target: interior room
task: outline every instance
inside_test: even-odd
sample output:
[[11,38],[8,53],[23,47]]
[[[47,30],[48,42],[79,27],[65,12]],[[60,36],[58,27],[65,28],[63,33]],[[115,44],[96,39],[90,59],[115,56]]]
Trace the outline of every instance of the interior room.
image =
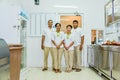
[[[120,0],[90,0],[92,1],[84,0],[45,0],[0,0],[0,80],[75,80],[73,79],[80,80],[120,80],[120,23]],[[60,46],[57,46],[53,39],[56,39],[54,35],[57,35],[57,38],[63,35]],[[61,56],[61,58],[59,58],[60,49],[62,49]],[[75,27],[74,23],[77,23],[77,30]],[[66,43],[71,43],[67,48]],[[60,31],[57,25],[58,23],[60,27]],[[59,30],[61,33],[58,34],[57,30]],[[49,28],[50,24],[52,24],[50,30]],[[47,45],[51,45],[51,47],[45,46]],[[47,55],[47,48],[48,50],[48,58]],[[76,49],[78,45],[79,49]],[[68,51],[69,57],[67,54]],[[49,41],[46,40],[49,39]],[[68,56],[68,61],[67,59]],[[75,64],[75,69],[74,67]],[[62,44],[62,48],[61,47]]]

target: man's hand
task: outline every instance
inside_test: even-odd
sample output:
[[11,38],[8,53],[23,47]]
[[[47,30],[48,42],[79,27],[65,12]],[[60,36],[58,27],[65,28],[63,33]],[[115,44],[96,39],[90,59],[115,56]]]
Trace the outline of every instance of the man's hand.
[[69,50],[69,47],[64,48],[67,50]]
[[41,49],[45,50],[44,49],[44,45],[41,45]]
[[83,47],[83,45],[80,45],[79,50],[82,51]]
[[67,50],[68,50],[68,47],[65,46],[64,48]]
[[67,47],[67,50],[69,50],[69,47]]
[[60,48],[59,44],[58,47],[56,44],[56,48],[59,49],[60,49]]

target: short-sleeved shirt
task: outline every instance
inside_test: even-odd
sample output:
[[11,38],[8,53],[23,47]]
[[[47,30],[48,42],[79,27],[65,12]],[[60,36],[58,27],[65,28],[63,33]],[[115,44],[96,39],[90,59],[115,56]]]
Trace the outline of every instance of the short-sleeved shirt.
[[52,41],[51,40],[52,36],[52,32],[54,32],[53,28],[49,29],[51,28],[45,28],[43,31],[42,35],[45,36],[44,46],[47,47],[52,47]]
[[[62,41],[64,40],[64,33],[63,32],[59,32],[59,33],[55,31],[56,32],[52,32],[52,40],[55,41],[55,42],[58,46],[61,42]],[[62,48],[63,48],[63,44],[59,47]],[[53,46],[54,47],[55,47],[54,43]]]
[[81,44],[81,38],[83,35],[82,30],[79,28],[75,28],[77,29],[72,29],[72,33],[75,35],[74,38],[74,46],[77,46]]
[[[73,41],[74,43],[74,35],[72,33],[68,35],[66,33],[64,36],[64,42],[67,48]],[[74,50],[74,45],[73,45],[68,49],[70,50]]]

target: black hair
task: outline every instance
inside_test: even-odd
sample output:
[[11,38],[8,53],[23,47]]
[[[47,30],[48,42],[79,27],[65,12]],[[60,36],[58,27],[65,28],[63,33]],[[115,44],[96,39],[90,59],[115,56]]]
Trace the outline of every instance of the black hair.
[[78,20],[73,20],[73,24],[74,22],[78,23]]
[[48,19],[48,23],[51,21],[53,22],[53,20],[49,20]]
[[56,23],[55,26],[56,28],[57,26],[58,24],[61,28],[61,24],[60,23]]
[[72,30],[72,25],[67,25],[66,28],[70,27]]

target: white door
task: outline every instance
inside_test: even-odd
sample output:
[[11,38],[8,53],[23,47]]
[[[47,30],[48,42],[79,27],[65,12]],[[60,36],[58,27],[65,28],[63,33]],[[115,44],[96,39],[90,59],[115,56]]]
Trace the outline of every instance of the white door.
[[[30,14],[29,27],[26,29],[28,29],[27,32],[28,36],[27,37],[27,67],[41,67],[43,66],[43,62],[44,56],[43,50],[41,50],[41,34],[43,29],[47,27],[47,24],[48,20],[51,20],[49,19],[53,20],[53,27],[56,22],[60,22],[59,16],[55,13],[36,13],[34,14]],[[49,56],[48,63],[49,66],[51,66],[51,56]]]

